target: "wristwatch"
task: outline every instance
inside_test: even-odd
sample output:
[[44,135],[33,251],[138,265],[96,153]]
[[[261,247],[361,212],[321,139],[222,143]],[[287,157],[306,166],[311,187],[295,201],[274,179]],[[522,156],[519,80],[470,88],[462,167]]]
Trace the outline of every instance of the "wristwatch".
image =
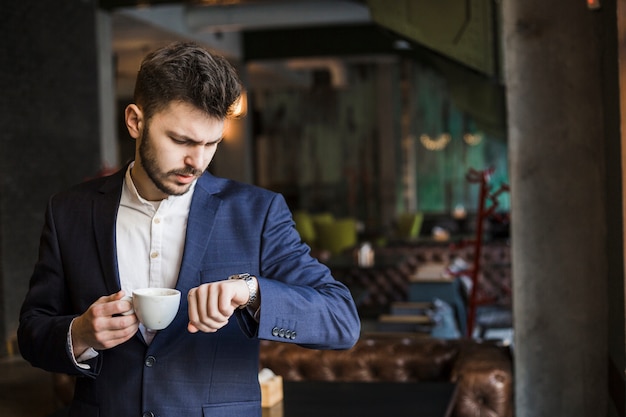
[[242,274],[237,274],[229,276],[228,279],[239,279],[244,280],[248,287],[249,291],[249,298],[246,304],[240,306],[239,308],[245,308],[250,306],[254,304],[257,298],[258,286],[257,281],[255,277],[248,273],[240,273]]

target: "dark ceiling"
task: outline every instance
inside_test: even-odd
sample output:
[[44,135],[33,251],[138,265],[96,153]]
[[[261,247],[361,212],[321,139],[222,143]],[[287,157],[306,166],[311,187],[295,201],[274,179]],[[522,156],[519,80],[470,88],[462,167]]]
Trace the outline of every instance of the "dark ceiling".
[[[332,56],[339,57],[362,55],[394,55],[409,58],[436,69],[448,80],[452,94],[469,113],[476,113],[495,128],[505,122],[504,93],[498,62],[497,31],[496,13],[489,0],[438,0],[434,2],[419,3],[411,0],[376,0],[358,1],[346,1],[364,6],[370,11],[371,18],[369,22],[323,25],[309,24],[295,27],[273,26],[256,27],[244,26],[237,29],[241,35],[241,53],[239,58],[244,62]],[[175,1],[157,0],[101,0],[100,7],[114,12],[118,9],[161,5],[218,6],[232,6],[235,12],[238,7],[266,5],[275,8],[299,3],[304,5],[308,0],[214,0],[210,1],[186,0]],[[321,4],[323,14],[330,15],[337,4],[336,0],[317,1],[316,5]],[[482,103],[482,108],[477,108],[477,103]]]
[[[134,7],[132,6],[142,7],[150,5],[157,5],[178,4],[216,6],[254,4],[263,4],[292,3],[303,0],[180,0],[176,1],[168,0],[99,0],[99,6],[104,9],[111,10],[124,7]],[[366,4],[366,1],[362,0],[347,0],[361,4]],[[331,4],[332,0],[326,0]]]

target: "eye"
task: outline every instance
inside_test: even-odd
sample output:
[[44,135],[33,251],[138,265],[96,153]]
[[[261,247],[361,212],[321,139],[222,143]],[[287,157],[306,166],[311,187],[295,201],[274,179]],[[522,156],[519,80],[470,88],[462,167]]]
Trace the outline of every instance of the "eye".
[[208,148],[216,146],[221,142],[223,138],[221,138],[216,141],[212,142],[209,142],[204,145]]

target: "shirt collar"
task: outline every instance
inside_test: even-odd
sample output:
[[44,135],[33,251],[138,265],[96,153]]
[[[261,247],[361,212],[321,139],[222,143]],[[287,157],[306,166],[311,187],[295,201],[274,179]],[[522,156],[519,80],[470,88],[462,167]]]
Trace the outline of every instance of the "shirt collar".
[[124,180],[124,190],[122,198],[126,204],[136,206],[134,207],[141,206],[151,209],[151,211],[157,211],[162,205],[165,208],[175,204],[177,205],[181,204],[188,208],[195,189],[197,179],[193,181],[189,189],[185,194],[179,195],[171,195],[160,201],[149,201],[140,196],[133,181],[131,174],[131,170],[136,161],[132,161],[127,168]]

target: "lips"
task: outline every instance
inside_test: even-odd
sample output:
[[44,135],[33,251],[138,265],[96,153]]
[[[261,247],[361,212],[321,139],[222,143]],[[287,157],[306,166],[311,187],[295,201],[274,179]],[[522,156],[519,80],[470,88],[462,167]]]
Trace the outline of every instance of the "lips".
[[182,184],[188,184],[192,182],[196,179],[196,176],[195,175],[175,174],[175,178],[176,177],[178,182]]

